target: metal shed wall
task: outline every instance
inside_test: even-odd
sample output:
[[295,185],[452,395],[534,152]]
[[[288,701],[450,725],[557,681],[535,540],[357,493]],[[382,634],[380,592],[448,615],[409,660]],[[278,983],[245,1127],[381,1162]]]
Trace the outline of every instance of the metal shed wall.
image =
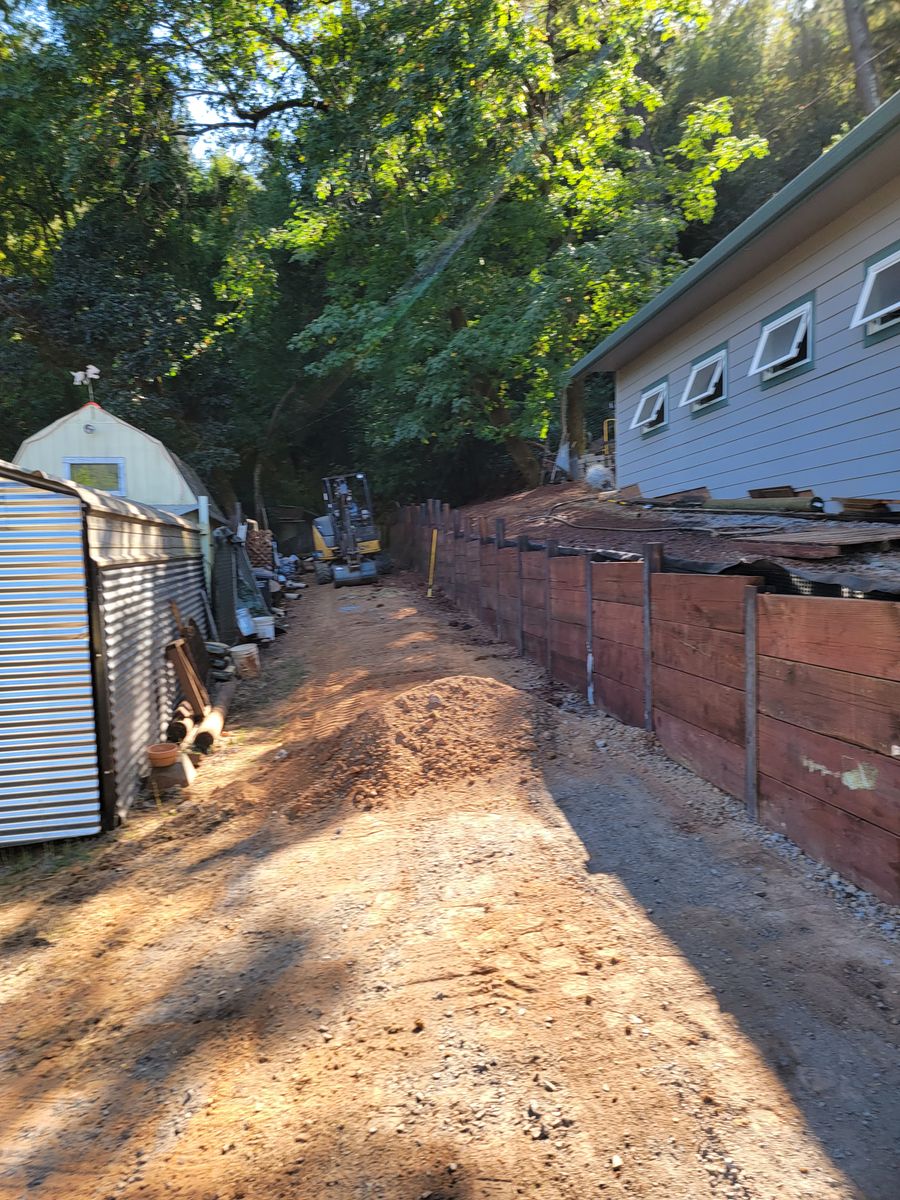
[[100,780],[93,688],[82,503],[79,497],[0,476],[0,844],[14,844],[96,834],[101,828]]
[[191,616],[207,634],[203,595],[205,584],[202,557],[194,556],[138,563],[107,561],[95,569],[102,633],[102,643],[109,708],[116,797],[116,816],[124,818],[138,795],[141,778],[145,771],[147,745],[160,740],[180,694],[174,672],[165,659],[165,646],[176,634],[169,601],[175,600],[185,621]]

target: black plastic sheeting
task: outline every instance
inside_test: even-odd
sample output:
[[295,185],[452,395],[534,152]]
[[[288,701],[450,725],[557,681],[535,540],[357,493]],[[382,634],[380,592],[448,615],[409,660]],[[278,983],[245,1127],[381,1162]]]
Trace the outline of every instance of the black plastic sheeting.
[[720,561],[709,563],[681,560],[665,556],[664,565],[666,570],[687,573],[747,575],[762,576],[769,590],[781,594],[842,597],[864,597],[874,599],[896,600],[900,593],[900,578],[896,584],[879,576],[844,570],[832,570],[821,568],[806,570],[767,559],[738,558],[732,561]]
[[[824,597],[881,599],[896,601],[900,595],[900,563],[898,563],[898,579],[896,583],[877,575],[868,575],[864,572],[822,568],[806,569],[786,565],[775,560],[743,557],[713,562],[683,560],[664,554],[663,570],[674,573],[717,575],[721,574],[759,576],[764,579],[767,590],[775,593]],[[589,551],[572,547],[559,546],[557,552],[561,556],[589,553],[593,561],[642,561],[642,554],[600,548]],[[542,550],[547,547],[545,542],[529,541],[531,550]],[[516,545],[512,540],[507,545]]]

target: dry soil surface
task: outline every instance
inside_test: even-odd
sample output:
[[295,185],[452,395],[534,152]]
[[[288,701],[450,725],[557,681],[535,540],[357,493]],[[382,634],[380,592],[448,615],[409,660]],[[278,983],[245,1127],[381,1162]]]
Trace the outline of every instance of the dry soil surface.
[[49,854],[9,855],[0,892],[2,1106],[0,1196],[46,1200],[255,1199],[505,1200],[520,1196],[583,1200],[588,1197],[896,1200],[900,1119],[896,947],[841,910],[794,865],[773,854],[719,793],[664,758],[651,738],[563,700],[536,669],[403,579],[375,589],[309,589],[293,610],[292,630],[267,657],[264,682],[244,688],[229,742],[205,767],[190,797],[149,806],[113,837]]

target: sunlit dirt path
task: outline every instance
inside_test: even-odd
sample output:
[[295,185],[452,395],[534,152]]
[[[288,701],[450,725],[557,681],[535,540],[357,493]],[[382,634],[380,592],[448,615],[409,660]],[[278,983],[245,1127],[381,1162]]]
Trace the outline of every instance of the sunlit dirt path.
[[64,1200],[103,1198],[477,1200],[592,1197],[896,1200],[900,1129],[897,972],[893,945],[836,909],[796,868],[768,852],[718,793],[661,757],[650,739],[554,696],[537,670],[402,579],[376,589],[310,589],[294,608],[291,632],[268,657],[264,683],[243,693],[230,745],[208,762],[190,799],[140,812],[124,831],[56,860],[10,861],[0,877],[0,1113],[0,1196]]

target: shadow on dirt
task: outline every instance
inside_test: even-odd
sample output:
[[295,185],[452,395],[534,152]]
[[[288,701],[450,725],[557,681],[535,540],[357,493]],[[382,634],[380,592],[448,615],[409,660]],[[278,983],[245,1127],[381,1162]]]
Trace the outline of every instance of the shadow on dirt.
[[[635,900],[716,995],[721,1009],[730,1014],[789,1092],[811,1130],[840,1171],[853,1180],[867,1200],[894,1200],[897,1194],[897,1130],[900,1126],[900,1034],[888,1005],[890,976],[897,975],[889,945],[856,929],[817,892],[799,892],[795,871],[754,842],[742,842],[739,857],[729,857],[728,847],[716,843],[714,832],[678,826],[671,812],[649,794],[645,784],[623,772],[604,768],[605,785],[586,789],[584,781],[548,771],[547,788],[589,854],[587,872],[618,877]],[[806,900],[797,908],[798,893]]]

